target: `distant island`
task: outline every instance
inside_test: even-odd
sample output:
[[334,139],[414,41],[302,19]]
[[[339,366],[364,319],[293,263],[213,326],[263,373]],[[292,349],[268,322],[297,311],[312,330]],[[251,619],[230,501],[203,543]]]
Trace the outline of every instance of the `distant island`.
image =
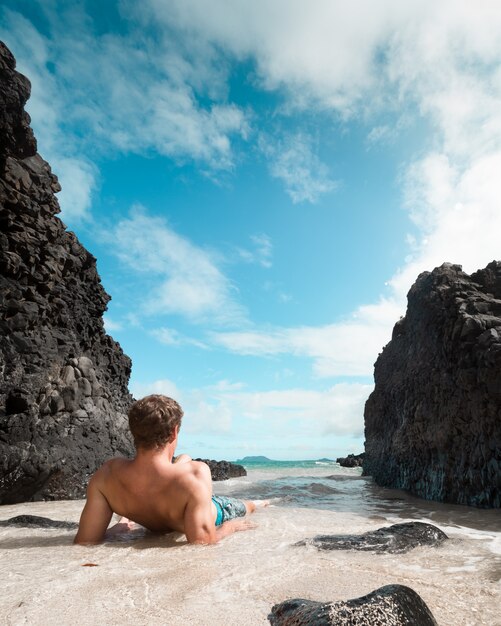
[[[281,463],[302,462],[304,461],[278,461],[270,459],[268,457],[260,455],[261,456],[245,456],[244,458],[234,461],[234,463],[240,463],[238,464],[247,463]],[[304,462],[329,462],[331,463],[335,462],[333,459],[327,458],[318,459]]]

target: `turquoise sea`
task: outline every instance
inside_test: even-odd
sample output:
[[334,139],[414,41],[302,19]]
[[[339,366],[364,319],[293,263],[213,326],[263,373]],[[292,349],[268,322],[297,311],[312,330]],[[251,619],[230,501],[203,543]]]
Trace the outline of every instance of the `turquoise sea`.
[[[344,468],[333,460],[326,459],[314,460],[288,460],[280,461],[265,459],[253,461],[237,460],[247,471],[247,477],[230,480],[224,490],[229,490],[236,496],[248,499],[272,499],[275,505],[281,507],[295,507],[353,513],[364,517],[391,516],[400,519],[415,519],[426,520],[438,525],[442,524],[501,533],[501,513],[499,509],[490,510],[425,500],[413,496],[402,490],[389,489],[376,485],[370,477],[362,476],[362,468]],[[221,483],[215,483],[214,488],[215,493],[221,490]]]

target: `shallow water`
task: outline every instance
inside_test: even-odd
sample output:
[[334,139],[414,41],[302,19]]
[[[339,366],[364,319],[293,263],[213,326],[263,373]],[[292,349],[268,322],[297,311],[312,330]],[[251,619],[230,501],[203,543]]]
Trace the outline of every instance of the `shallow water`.
[[473,529],[501,532],[501,510],[488,510],[423,500],[400,490],[386,489],[375,484],[370,477],[361,477],[361,468],[343,468],[334,463],[327,467],[321,466],[262,469],[251,469],[246,477],[215,484],[214,491],[223,490],[245,498],[277,498],[280,506],[290,506],[311,507],[340,512],[350,512],[366,516],[375,515],[394,516],[395,518],[416,519],[426,518],[433,523],[469,527]]
[[[385,584],[398,583],[412,587],[423,597],[441,626],[501,626],[499,611],[501,596],[501,513],[425,502],[394,491],[382,490],[360,475],[360,471],[323,467],[249,471],[249,476],[215,484],[215,493],[277,498],[272,505],[253,514],[257,529],[232,535],[216,546],[190,546],[179,533],[159,537],[137,530],[132,539],[92,547],[72,546],[73,531],[54,529],[0,528],[0,576],[3,592],[0,596],[0,614],[5,624],[152,624],[218,626],[268,624],[267,616],[273,604],[294,596],[323,601],[343,600],[363,595]],[[419,547],[403,555],[381,555],[350,551],[320,552],[311,546],[295,548],[294,543],[317,534],[359,533],[413,518],[433,522],[448,534],[451,539],[438,548]],[[54,502],[0,507],[0,520],[24,513],[77,521],[83,502]]]

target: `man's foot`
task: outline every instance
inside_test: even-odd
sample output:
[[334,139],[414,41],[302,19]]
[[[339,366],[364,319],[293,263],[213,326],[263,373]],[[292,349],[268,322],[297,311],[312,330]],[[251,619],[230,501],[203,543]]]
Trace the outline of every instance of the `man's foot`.
[[264,499],[266,500],[253,500],[253,502],[256,508],[263,508],[268,506],[271,504],[271,500]]
[[247,514],[253,513],[256,509],[257,508],[262,508],[267,506],[271,503],[270,502],[269,500],[248,500],[244,501],[247,510]]

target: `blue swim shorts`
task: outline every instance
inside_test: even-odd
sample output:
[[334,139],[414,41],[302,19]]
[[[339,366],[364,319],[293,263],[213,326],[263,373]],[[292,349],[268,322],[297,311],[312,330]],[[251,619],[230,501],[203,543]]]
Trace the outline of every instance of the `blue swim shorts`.
[[216,506],[217,514],[215,525],[219,526],[225,522],[235,518],[245,516],[247,511],[244,502],[238,499],[221,496],[212,496],[212,500]]

